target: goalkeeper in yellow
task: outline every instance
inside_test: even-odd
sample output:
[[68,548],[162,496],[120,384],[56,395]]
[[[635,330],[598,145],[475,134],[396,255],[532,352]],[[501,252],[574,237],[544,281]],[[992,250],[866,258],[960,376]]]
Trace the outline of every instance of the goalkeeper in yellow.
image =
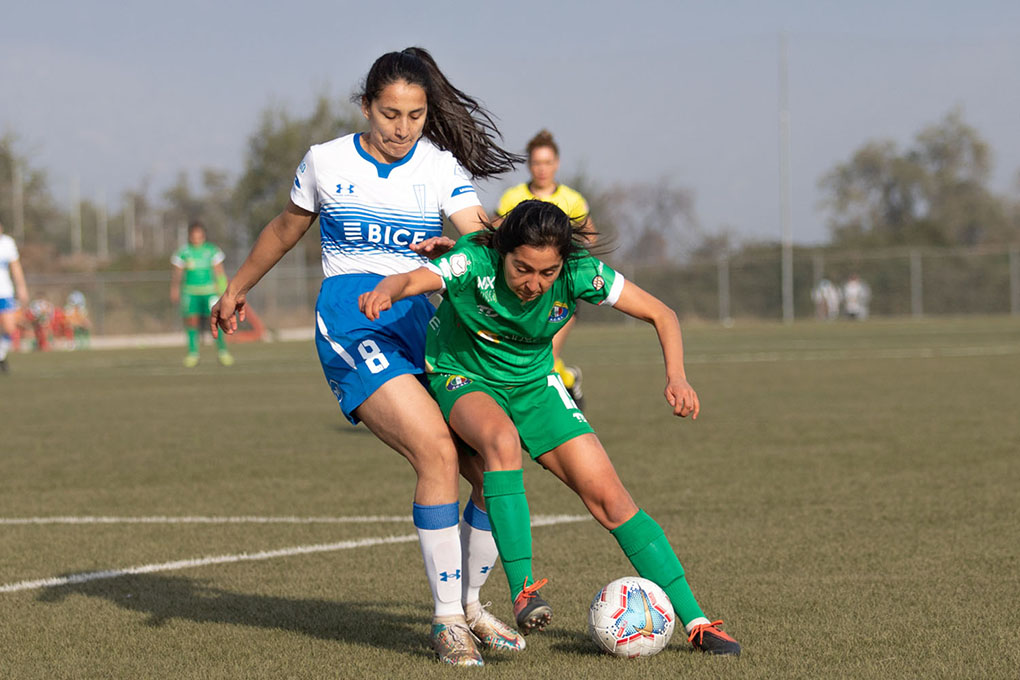
[[[558,207],[573,220],[584,224],[585,231],[590,234],[589,240],[594,241],[595,228],[589,214],[589,206],[581,194],[575,190],[555,180],[559,167],[559,149],[549,130],[542,130],[529,141],[526,148],[530,181],[516,185],[505,191],[498,204],[496,226],[517,205],[523,201],[536,199],[552,203]],[[581,369],[576,366],[566,366],[562,358],[562,350],[568,335],[577,320],[573,315],[563,326],[553,339],[552,349],[556,371],[579,408],[584,409]]]
[[[199,362],[200,322],[203,317],[208,317],[210,310],[225,289],[227,280],[223,265],[225,255],[221,249],[207,241],[205,226],[195,220],[188,227],[188,243],[175,252],[170,260],[173,266],[170,290],[170,299],[173,304],[179,304],[187,336],[188,352],[184,359],[184,367],[194,368]],[[233,365],[234,359],[227,349],[224,334],[215,336],[219,362],[225,366]]]

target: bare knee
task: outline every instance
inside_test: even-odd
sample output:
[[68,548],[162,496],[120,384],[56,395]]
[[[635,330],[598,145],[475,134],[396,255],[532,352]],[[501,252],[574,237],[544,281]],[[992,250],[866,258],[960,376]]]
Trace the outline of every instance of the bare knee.
[[522,451],[518,434],[515,428],[502,428],[488,435],[485,442],[478,450],[485,463],[485,469],[491,471],[520,469],[522,465]]
[[618,527],[634,516],[639,509],[629,494],[623,487],[592,494],[581,497],[592,516],[604,527],[611,530]]

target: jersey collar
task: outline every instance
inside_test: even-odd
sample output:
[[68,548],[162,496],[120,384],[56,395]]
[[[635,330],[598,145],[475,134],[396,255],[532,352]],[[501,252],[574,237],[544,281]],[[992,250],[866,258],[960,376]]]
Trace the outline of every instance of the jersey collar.
[[421,139],[420,136],[413,147],[403,158],[396,162],[389,164],[380,162],[368,153],[363,147],[360,141],[362,133],[357,133],[354,138],[354,145],[356,150],[361,157],[375,166],[379,178],[387,179],[392,170],[408,162],[412,157]]

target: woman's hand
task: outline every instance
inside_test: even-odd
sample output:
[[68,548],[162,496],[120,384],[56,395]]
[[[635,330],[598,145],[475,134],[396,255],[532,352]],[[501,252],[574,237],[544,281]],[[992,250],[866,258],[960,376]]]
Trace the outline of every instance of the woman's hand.
[[408,246],[412,251],[430,259],[434,259],[445,254],[456,245],[456,241],[444,236],[432,237],[418,243],[413,243]]
[[382,312],[391,308],[393,303],[392,297],[387,293],[376,289],[359,295],[359,309],[371,321],[377,320]]
[[232,335],[237,329],[238,321],[244,322],[246,314],[246,297],[245,293],[233,294],[228,283],[227,290],[214,305],[210,312],[210,329],[214,338],[218,337],[219,328],[222,328],[228,335]]
[[668,377],[666,387],[664,392],[666,399],[673,408],[674,414],[681,417],[691,415],[692,419],[696,419],[700,411],[700,404],[697,394],[684,377]]

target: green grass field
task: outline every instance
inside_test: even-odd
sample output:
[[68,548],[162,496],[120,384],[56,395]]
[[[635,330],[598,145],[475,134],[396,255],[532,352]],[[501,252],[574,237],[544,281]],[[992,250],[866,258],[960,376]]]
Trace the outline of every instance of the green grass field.
[[[367,433],[344,422],[324,381],[311,342],[237,346],[235,367],[219,368],[210,346],[194,371],[180,368],[181,349],[14,355],[11,374],[0,377],[3,427],[0,460],[0,678],[424,678],[482,674],[494,678],[689,677],[712,678],[1017,678],[1020,666],[1020,318],[780,325],[696,326],[686,330],[689,376],[702,397],[703,413],[696,423],[672,418],[661,396],[663,377],[655,334],[644,326],[578,327],[567,357],[584,367],[589,416],[637,502],[664,526],[702,603],[745,647],[739,660],[694,654],[681,635],[657,657],[631,662],[598,655],[586,635],[589,598],[607,581],[633,572],[610,536],[591,520],[535,527],[536,573],[551,580],[544,593],[556,609],[553,625],[520,655],[489,654],[485,670],[464,672],[435,664],[426,640],[431,604],[410,519],[411,467]],[[533,514],[585,514],[575,495],[530,462],[525,468]],[[511,617],[505,580],[498,570],[482,593],[499,616]],[[321,519],[302,523],[181,521],[225,517]],[[145,522],[69,523],[87,517],[167,519]],[[147,567],[142,573],[96,578],[94,573]],[[45,585],[78,573],[93,580]]]

